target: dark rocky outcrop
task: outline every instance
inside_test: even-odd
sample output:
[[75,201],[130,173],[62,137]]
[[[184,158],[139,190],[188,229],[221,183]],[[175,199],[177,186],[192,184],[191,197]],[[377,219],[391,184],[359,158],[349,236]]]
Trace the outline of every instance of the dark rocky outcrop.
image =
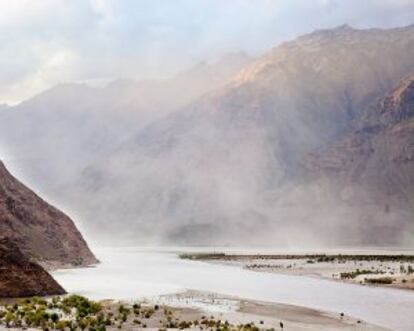
[[54,295],[60,295],[65,293],[64,289],[38,264],[29,260],[20,250],[17,244],[13,243],[10,239],[4,238],[0,238],[0,298],[9,298]]
[[10,174],[0,161],[0,236],[10,238],[19,248],[23,254],[34,259],[39,262],[54,265],[52,266],[67,265],[86,266],[97,262],[95,257],[88,247],[82,236],[70,218],[63,213],[46,202]]

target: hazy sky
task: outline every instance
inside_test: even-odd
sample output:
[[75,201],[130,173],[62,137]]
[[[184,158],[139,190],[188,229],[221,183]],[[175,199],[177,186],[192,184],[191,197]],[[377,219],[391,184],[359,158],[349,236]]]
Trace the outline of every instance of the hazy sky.
[[318,28],[331,27],[347,23],[356,27],[387,27],[414,24],[414,0],[25,0],[0,0],[0,102],[17,102],[60,82],[75,81],[101,81],[122,77],[126,78],[165,77],[203,59],[213,59],[226,52],[242,50],[251,53],[263,52],[281,41]]

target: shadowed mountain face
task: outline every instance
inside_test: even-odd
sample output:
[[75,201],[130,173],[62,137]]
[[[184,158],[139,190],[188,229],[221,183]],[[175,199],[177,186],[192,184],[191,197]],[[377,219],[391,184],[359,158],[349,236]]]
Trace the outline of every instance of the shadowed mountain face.
[[[357,192],[367,200],[357,208],[349,205],[329,177],[310,178],[306,165],[309,155],[339,141],[370,104],[390,91],[407,73],[414,72],[414,27],[386,30],[357,30],[344,26],[333,30],[318,31],[281,45],[239,72],[229,84],[201,97],[196,101],[154,121],[146,127],[135,127],[130,115],[123,130],[115,129],[123,135],[105,144],[111,134],[104,134],[96,140],[106,148],[87,149],[92,145],[86,144],[88,167],[77,166],[79,157],[85,163],[75,147],[70,154],[73,166],[51,167],[58,173],[65,172],[60,191],[55,196],[83,216],[88,231],[110,240],[129,240],[134,243],[161,242],[210,244],[304,244],[373,243],[374,239],[382,243],[400,243],[405,228],[407,207],[387,219],[377,217],[378,206],[369,189],[361,186]],[[47,139],[50,128],[46,112],[39,135]],[[37,142],[27,144],[28,138],[22,135],[18,138],[34,151],[41,150]],[[72,140],[81,130],[75,130],[59,138]],[[173,90],[179,100],[187,91]],[[393,236],[386,231],[386,226],[394,228]],[[116,120],[112,126],[120,125],[121,120]],[[45,190],[53,191],[47,184]]]
[[349,129],[340,140],[331,146],[309,156],[307,166],[312,170],[342,181],[357,183],[371,187],[379,193],[385,193],[390,197],[395,195],[399,199],[406,200],[413,196],[414,182],[414,164],[410,161],[414,161],[414,136],[412,131],[414,122],[414,75],[404,80],[391,92],[385,97],[379,100],[376,104],[369,107],[354,120]]
[[403,236],[408,242],[414,232],[414,225],[412,221],[414,210],[414,75],[404,80],[391,92],[377,103],[369,107],[356,118],[350,126],[349,131],[337,142],[331,146],[309,155],[305,163],[315,177],[319,178],[319,184],[328,188],[325,194],[337,197],[348,210],[352,210],[355,215],[359,215],[362,220],[358,225],[362,232],[368,235],[372,232],[376,234],[377,243],[399,241]]
[[66,294],[63,289],[42,267],[35,263],[30,261],[25,255],[23,255],[18,246],[8,239],[2,238],[0,240],[0,298],[10,298],[53,295],[57,295]]
[[[85,170],[82,177],[75,186],[83,187],[90,195],[87,218],[91,220],[99,206],[103,205],[100,227],[113,234],[114,224],[125,224],[124,229],[118,229],[120,236],[143,240],[161,236],[163,240],[185,243],[269,243],[282,245],[292,243],[371,243],[372,232],[368,226],[362,231],[352,231],[355,224],[364,224],[362,218],[369,214],[370,208],[361,208],[361,215],[347,214],[347,209],[338,215],[334,211],[342,202],[330,197],[323,202],[325,186],[309,184],[302,162],[308,154],[341,138],[352,121],[372,102],[387,92],[408,72],[414,71],[414,27],[389,30],[356,30],[345,26],[337,29],[316,32],[280,46],[239,73],[231,84],[210,94],[183,110],[158,121]],[[342,228],[351,229],[344,237]],[[73,190],[73,197],[79,196],[79,190]],[[402,238],[394,236],[395,242]],[[402,228],[396,227],[399,234]]]
[[55,266],[68,265],[85,266],[98,262],[70,218],[44,201],[34,193],[14,178],[7,170],[1,162],[0,164],[0,233],[2,237],[6,237],[10,239],[19,247],[23,254],[43,263],[47,264],[51,263]]

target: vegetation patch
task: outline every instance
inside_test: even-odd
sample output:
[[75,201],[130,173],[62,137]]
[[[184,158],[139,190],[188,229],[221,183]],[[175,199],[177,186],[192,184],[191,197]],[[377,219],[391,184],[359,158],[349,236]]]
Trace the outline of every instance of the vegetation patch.
[[356,269],[355,271],[347,272],[340,273],[340,278],[343,279],[354,279],[359,276],[362,275],[375,274],[382,273],[381,271],[365,270]]
[[369,278],[365,279],[365,282],[371,284],[378,284],[383,285],[392,284],[394,280],[390,277],[383,277],[379,278]]
[[65,297],[57,297],[47,300],[36,297],[22,300],[12,305],[0,306],[0,324],[10,328],[24,329],[33,328],[45,331],[101,331],[121,329],[132,330],[149,328],[161,330],[174,329],[180,330],[191,329],[225,331],[274,331],[274,329],[259,328],[253,322],[239,325],[234,325],[213,317],[208,318],[204,316],[199,320],[188,320],[178,317],[170,307],[137,303],[130,305],[120,303],[105,305],[78,295],[72,295]]

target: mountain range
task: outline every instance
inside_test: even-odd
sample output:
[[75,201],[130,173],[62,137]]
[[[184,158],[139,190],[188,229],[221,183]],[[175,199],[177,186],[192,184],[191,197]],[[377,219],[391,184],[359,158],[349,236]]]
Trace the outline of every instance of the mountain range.
[[[240,61],[220,82],[188,96],[189,82],[166,84],[170,97],[163,98],[166,92],[160,87],[140,93],[133,83],[119,81],[98,92],[85,86],[60,86],[17,106],[0,111],[1,140],[12,155],[32,155],[30,159],[15,162],[21,171],[44,192],[78,214],[88,235],[106,242],[204,244],[340,245],[412,244],[413,187],[412,168],[412,74],[414,70],[414,26],[394,29],[358,29],[343,26],[333,29],[316,31],[280,45],[255,60]],[[140,106],[129,107],[126,95],[131,96]],[[142,109],[158,113],[148,120]]]

